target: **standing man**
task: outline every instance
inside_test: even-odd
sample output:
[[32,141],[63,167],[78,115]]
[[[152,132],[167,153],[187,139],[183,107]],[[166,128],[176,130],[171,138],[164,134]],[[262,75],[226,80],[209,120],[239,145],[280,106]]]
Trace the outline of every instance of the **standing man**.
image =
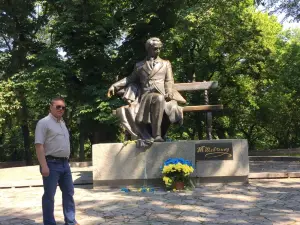
[[43,179],[44,193],[42,199],[43,219],[44,225],[57,225],[54,216],[54,198],[58,184],[62,192],[62,198],[63,212],[66,225],[78,225],[75,219],[75,206],[73,197],[74,193],[74,189],[72,177],[68,161],[70,154],[70,147],[69,134],[65,124],[62,118],[66,108],[64,98],[54,98],[51,102],[49,115],[40,120],[37,124],[35,132],[35,145],[37,157],[40,165],[40,169]]

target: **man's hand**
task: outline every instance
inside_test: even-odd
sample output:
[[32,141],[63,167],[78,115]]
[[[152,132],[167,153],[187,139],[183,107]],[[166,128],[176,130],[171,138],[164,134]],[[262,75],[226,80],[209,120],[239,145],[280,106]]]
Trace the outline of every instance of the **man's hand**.
[[42,175],[42,176],[47,177],[48,177],[50,173],[49,170],[45,156],[45,154],[44,145],[42,144],[37,143],[36,145],[35,143],[37,157],[39,162],[41,166],[41,171],[40,171]]
[[115,87],[113,86],[111,86],[108,91],[107,95],[109,98],[115,94]]
[[167,102],[172,100],[173,98],[173,94],[171,93],[169,93],[165,95],[165,99]]
[[47,165],[41,167],[41,172],[42,176],[47,177],[48,177],[50,173],[49,169]]

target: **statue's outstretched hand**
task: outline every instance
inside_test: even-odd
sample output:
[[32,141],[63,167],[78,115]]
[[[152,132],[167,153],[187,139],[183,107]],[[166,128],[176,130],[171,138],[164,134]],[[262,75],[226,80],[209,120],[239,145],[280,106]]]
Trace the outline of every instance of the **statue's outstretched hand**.
[[112,86],[108,89],[107,95],[109,98],[115,94],[115,88],[116,87]]

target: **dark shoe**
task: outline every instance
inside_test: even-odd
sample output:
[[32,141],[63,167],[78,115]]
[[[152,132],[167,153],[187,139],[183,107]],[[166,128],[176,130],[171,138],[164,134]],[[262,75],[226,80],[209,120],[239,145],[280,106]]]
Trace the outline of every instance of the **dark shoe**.
[[154,140],[154,142],[164,142],[165,140],[160,136],[156,136]]

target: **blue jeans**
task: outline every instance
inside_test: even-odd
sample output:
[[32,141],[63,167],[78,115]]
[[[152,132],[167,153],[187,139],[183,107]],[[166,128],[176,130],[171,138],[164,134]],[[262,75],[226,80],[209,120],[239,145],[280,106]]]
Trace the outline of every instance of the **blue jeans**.
[[50,173],[48,177],[43,177],[44,193],[42,199],[43,219],[44,225],[57,225],[54,216],[54,198],[58,184],[62,192],[62,198],[63,212],[65,221],[65,225],[72,225],[76,224],[75,217],[75,206],[73,197],[74,193],[74,189],[72,177],[69,165],[68,160],[47,160],[48,165]]

